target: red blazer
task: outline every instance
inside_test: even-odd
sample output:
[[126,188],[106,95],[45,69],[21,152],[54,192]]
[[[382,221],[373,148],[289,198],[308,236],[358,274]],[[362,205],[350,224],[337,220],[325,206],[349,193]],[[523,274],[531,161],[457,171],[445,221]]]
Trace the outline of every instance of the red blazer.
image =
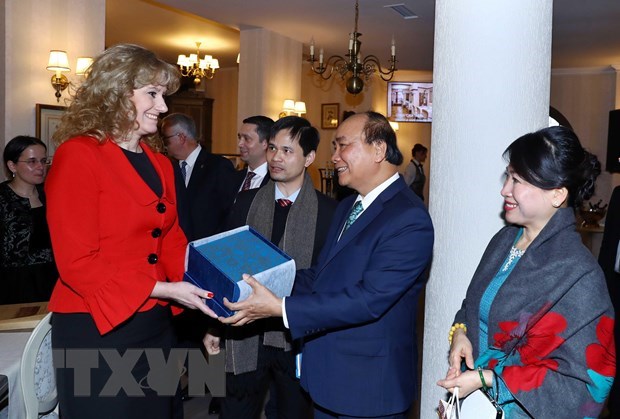
[[173,170],[170,162],[165,156],[154,152],[145,144],[141,145],[162,181],[163,191],[162,197],[158,198],[136,171],[117,144],[109,140],[101,143],[90,137],[80,136],[66,141],[57,149],[45,186],[47,198],[47,215],[54,253],[60,276],[49,303],[50,311],[64,313],[90,313],[100,333],[104,335],[138,311],[146,311],[158,304],[164,305],[168,302],[148,297],[157,281],[182,281],[187,240],[178,224]]

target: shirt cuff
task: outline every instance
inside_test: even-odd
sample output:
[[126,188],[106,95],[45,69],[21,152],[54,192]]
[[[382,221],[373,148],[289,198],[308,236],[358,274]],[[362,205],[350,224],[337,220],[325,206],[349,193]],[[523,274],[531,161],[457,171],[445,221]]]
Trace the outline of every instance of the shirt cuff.
[[285,303],[286,297],[283,297],[282,300],[282,317],[285,328],[289,329],[289,325],[287,316],[286,312],[286,308]]

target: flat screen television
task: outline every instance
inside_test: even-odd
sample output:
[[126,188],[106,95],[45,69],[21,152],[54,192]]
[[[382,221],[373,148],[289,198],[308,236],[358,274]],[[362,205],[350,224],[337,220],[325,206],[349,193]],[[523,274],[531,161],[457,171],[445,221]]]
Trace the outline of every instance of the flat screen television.
[[387,112],[388,120],[396,122],[432,122],[433,82],[389,82],[388,87],[387,99],[388,101]]

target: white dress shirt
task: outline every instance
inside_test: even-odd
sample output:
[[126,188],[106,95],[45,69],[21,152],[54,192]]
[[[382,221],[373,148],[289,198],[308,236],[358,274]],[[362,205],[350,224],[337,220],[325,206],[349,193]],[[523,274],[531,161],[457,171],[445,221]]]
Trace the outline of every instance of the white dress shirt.
[[[256,168],[251,170],[248,165],[248,172],[251,171],[255,173],[255,176],[251,180],[249,189],[254,189],[260,187],[261,184],[268,171],[268,166],[266,162]],[[243,181],[239,188],[240,192],[243,186]]]
[[181,166],[183,161],[187,162],[186,170],[185,185],[187,186],[191,177],[191,174],[194,167],[196,163],[197,158],[200,153],[201,149],[201,145],[198,145],[187,157],[185,160],[180,160],[179,162],[179,166]]
[[[373,203],[376,198],[394,182],[400,177],[399,173],[396,173],[376,187],[365,196],[358,195],[358,196],[355,202],[360,201],[362,202],[362,207],[363,209],[358,216],[358,219],[364,211]],[[289,327],[288,320],[286,312],[286,296],[282,300],[282,314],[284,326],[288,329]],[[342,234],[342,230],[339,236],[339,240]],[[343,227],[344,230],[344,224]]]

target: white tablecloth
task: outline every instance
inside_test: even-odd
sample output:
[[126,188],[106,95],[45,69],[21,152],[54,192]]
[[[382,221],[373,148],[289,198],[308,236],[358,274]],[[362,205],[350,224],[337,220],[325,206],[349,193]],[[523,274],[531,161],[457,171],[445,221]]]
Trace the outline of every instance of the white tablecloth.
[[29,332],[0,332],[0,374],[7,376],[9,385],[9,405],[0,412],[0,419],[9,417],[9,419],[25,417],[25,408],[23,400],[20,382],[20,366],[22,353],[26,343],[31,333]]

